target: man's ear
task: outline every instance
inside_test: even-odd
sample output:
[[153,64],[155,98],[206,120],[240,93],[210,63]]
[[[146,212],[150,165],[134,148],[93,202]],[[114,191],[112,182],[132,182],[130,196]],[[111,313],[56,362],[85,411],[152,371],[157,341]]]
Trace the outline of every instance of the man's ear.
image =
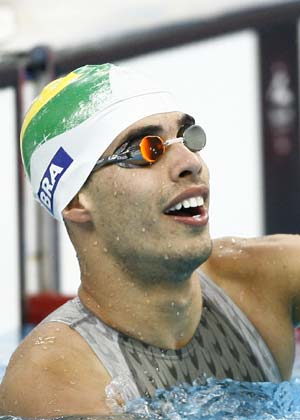
[[89,210],[82,204],[80,199],[79,194],[77,194],[66,207],[63,211],[62,214],[63,214],[63,218],[69,221],[76,223],[83,223],[90,222],[91,220],[91,215]]

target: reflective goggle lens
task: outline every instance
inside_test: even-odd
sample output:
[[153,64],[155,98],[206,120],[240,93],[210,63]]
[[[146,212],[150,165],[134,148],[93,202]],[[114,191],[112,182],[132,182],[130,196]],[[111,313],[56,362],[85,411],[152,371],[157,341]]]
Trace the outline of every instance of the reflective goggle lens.
[[140,144],[140,151],[144,159],[149,162],[152,163],[156,162],[160,156],[164,153],[165,149],[165,147],[161,138],[157,136],[147,136],[142,139],[142,140]]
[[144,160],[150,163],[156,162],[161,155],[165,152],[166,146],[170,146],[168,145],[179,142],[183,142],[188,149],[193,152],[201,151],[204,147],[206,143],[206,136],[204,130],[200,126],[194,125],[185,130],[182,138],[177,138],[165,141],[161,137],[157,136],[147,136],[142,139],[139,145],[140,152]]

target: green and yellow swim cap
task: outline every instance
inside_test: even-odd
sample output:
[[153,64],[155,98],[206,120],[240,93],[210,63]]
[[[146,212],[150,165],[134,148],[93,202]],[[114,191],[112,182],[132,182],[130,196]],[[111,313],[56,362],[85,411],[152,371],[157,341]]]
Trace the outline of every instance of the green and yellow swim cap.
[[110,64],[88,65],[77,69],[67,75],[48,84],[32,104],[25,117],[21,131],[21,149],[24,166],[32,186],[35,197],[48,211],[51,215],[60,220],[62,211],[80,189],[88,177],[96,162],[115,138],[125,129],[135,122],[147,116],[158,113],[176,111],[177,108],[170,93],[155,86],[144,76],[131,70]]

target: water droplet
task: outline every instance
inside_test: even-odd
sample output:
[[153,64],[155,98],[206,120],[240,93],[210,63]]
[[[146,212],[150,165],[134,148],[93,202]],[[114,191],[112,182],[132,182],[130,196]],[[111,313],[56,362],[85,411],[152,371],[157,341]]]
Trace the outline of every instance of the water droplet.
[[106,254],[108,251],[108,249],[104,247],[103,250]]
[[236,242],[237,241],[233,238],[231,238],[231,241],[234,245]]
[[169,258],[169,257],[166,253],[164,256],[165,261],[166,260],[170,259]]
[[120,240],[119,236],[117,236],[116,239],[118,242]]
[[173,307],[175,306],[175,302],[172,301],[171,304],[172,308]]
[[179,316],[180,314],[180,312],[176,312],[176,315]]
[[98,241],[93,242],[93,245],[96,246],[98,245]]
[[173,245],[169,242],[167,246],[169,247],[167,248],[171,248],[172,246]]
[[115,192],[113,194],[115,198],[117,195],[117,191],[113,191]]
[[144,228],[142,228],[142,232],[146,232],[146,229]]
[[220,244],[219,249],[223,249],[224,247],[225,246],[221,245]]

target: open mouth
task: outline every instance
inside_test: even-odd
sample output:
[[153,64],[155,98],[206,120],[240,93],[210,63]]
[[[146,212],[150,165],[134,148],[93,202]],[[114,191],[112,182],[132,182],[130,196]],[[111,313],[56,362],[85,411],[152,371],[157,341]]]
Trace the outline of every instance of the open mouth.
[[182,221],[192,220],[204,222],[207,218],[207,211],[204,205],[204,199],[201,195],[196,197],[188,198],[167,209],[164,213],[169,216],[173,216],[177,218],[182,218]]

